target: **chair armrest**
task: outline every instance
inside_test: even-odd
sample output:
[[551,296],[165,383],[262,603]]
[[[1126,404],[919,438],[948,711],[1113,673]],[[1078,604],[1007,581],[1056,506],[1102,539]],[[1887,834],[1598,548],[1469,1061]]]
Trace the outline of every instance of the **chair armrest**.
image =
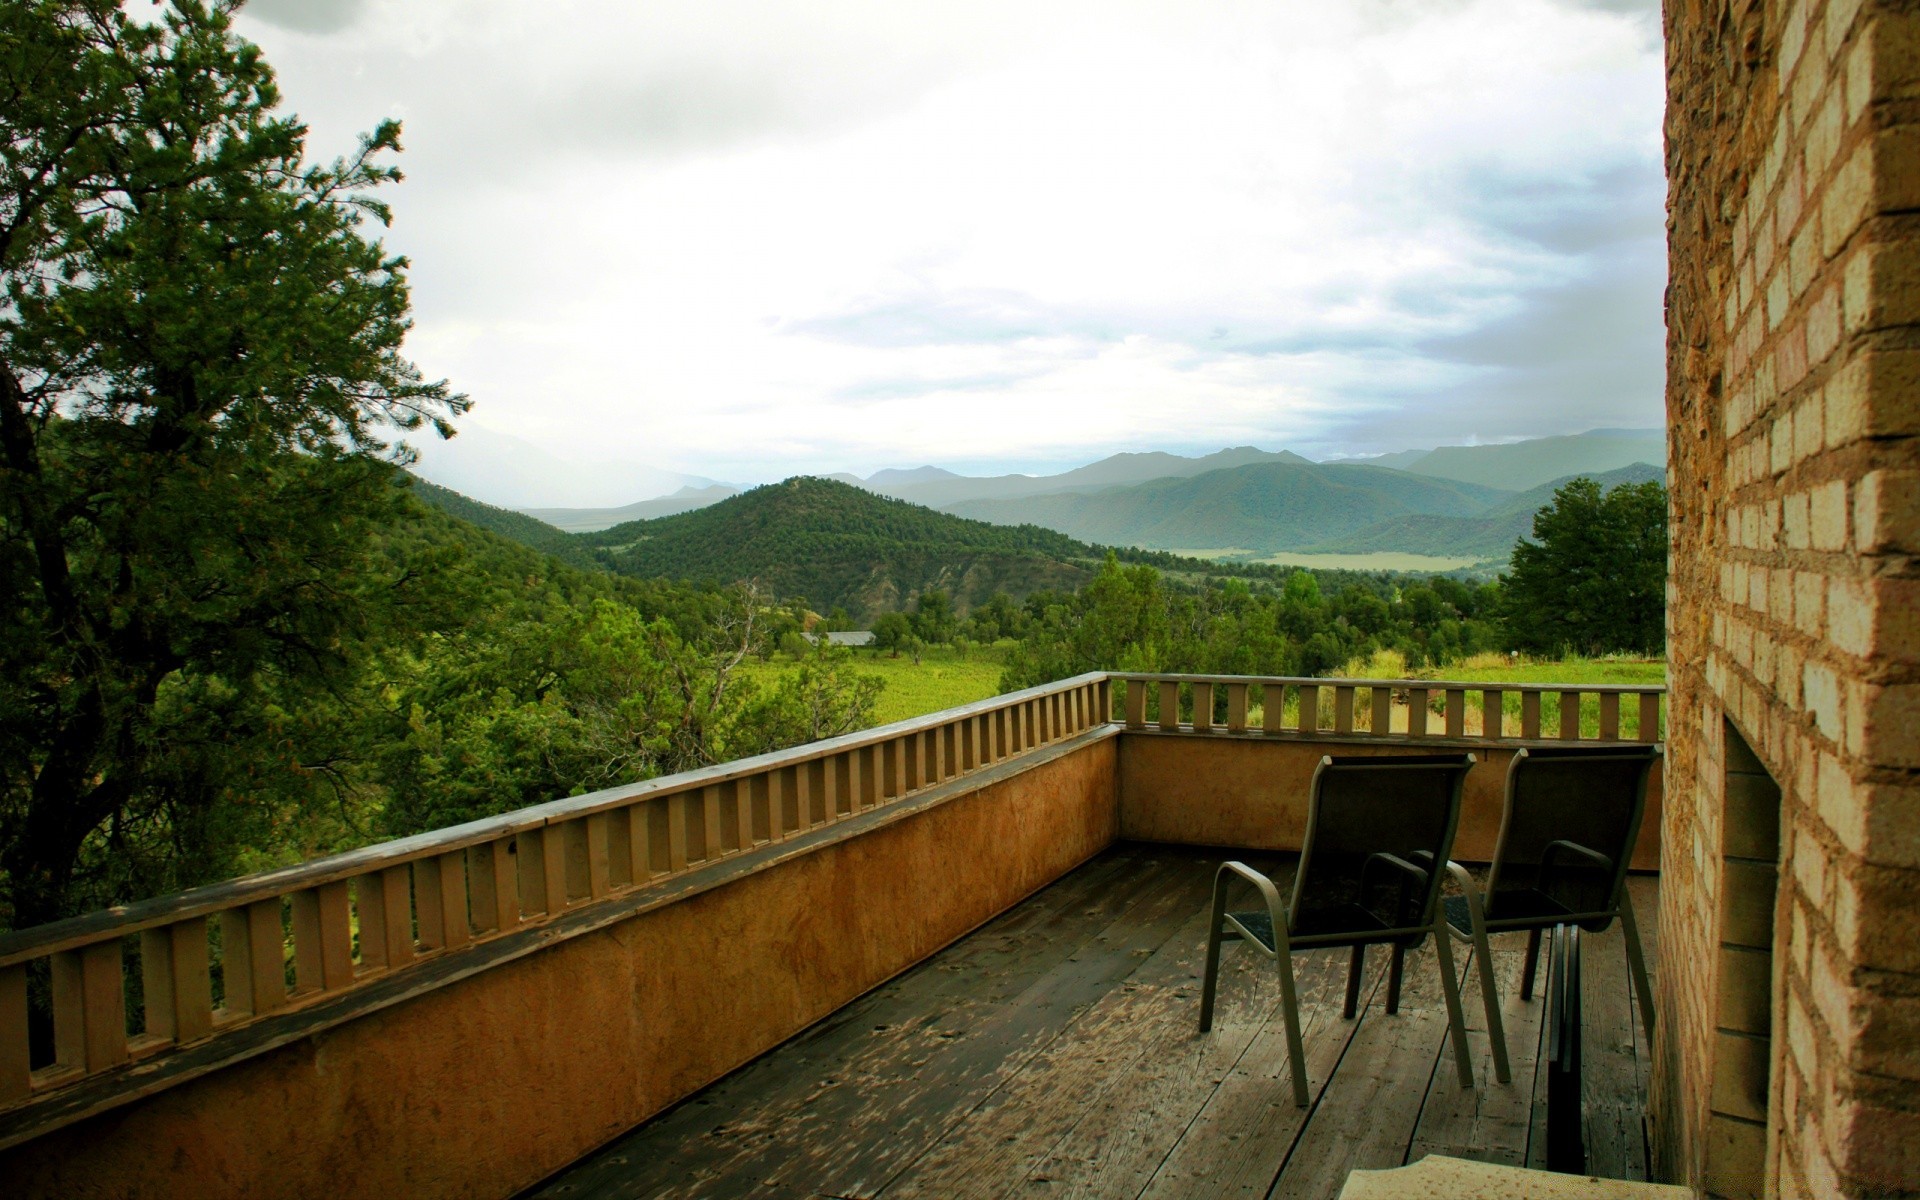
[[1612,871],[1615,862],[1608,856],[1570,840],[1557,840],[1547,844],[1542,855],[1542,871],[1552,866],[1556,851],[1564,851],[1575,856],[1585,858],[1603,870]]
[[1396,900],[1395,921],[1402,920],[1407,908],[1409,885],[1420,888],[1426,887],[1431,878],[1429,871],[1389,852],[1371,853],[1362,865],[1361,882],[1363,902],[1371,872],[1376,863],[1383,863],[1399,872],[1400,887]]
[[[1462,889],[1468,908],[1472,936],[1477,940],[1485,936],[1485,922],[1484,905],[1478,888],[1467,869],[1457,862],[1449,861],[1446,866],[1449,874]],[[1451,931],[1451,922],[1447,923]]]
[[1276,887],[1268,877],[1238,861],[1229,860],[1222,863],[1217,871],[1214,886],[1214,911],[1216,915],[1224,913],[1224,890],[1229,874],[1236,875],[1253,885],[1260,893],[1267,907],[1276,942],[1276,950],[1284,954],[1290,952],[1286,910],[1281,901]]

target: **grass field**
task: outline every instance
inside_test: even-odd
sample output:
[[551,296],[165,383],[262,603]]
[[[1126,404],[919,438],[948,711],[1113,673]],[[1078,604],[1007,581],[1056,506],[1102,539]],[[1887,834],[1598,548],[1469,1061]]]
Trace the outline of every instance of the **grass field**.
[[[861,673],[880,676],[885,685],[877,704],[877,723],[885,724],[985,699],[998,694],[1005,655],[1012,642],[1008,640],[992,647],[972,647],[963,658],[947,646],[926,650],[917,666],[909,656],[894,657],[863,650],[855,651],[854,668]],[[770,688],[782,674],[794,670],[795,663],[789,655],[776,654],[771,662],[749,662],[746,667],[749,675]]]

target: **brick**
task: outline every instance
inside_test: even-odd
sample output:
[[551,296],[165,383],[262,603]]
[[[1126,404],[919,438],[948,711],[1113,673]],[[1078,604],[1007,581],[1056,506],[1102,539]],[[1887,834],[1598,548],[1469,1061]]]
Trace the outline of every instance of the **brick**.
[[1835,647],[1862,658],[1878,658],[1912,663],[1920,660],[1920,582],[1888,577],[1870,577],[1860,580],[1835,578],[1829,581],[1827,604],[1828,638]]
[[1787,496],[1782,503],[1783,538],[1787,547],[1791,549],[1807,549],[1810,545],[1809,497],[1803,492]]
[[1847,486],[1845,480],[1836,479],[1812,489],[1809,494],[1809,538],[1812,549],[1826,551],[1838,551],[1847,547],[1848,538]]
[[1911,14],[1893,14],[1883,8],[1869,27],[1865,41],[1871,63],[1870,100],[1910,99],[1920,88],[1920,25]]
[[1717,952],[1719,966],[1716,1019],[1720,1028],[1764,1036],[1771,1033],[1773,957],[1769,952],[1735,947],[1720,947]]
[[1767,1115],[1770,1045],[1767,1039],[1739,1033],[1719,1032],[1715,1037],[1711,1104],[1715,1112],[1763,1122]]
[[1841,698],[1838,678],[1831,666],[1820,662],[1810,662],[1805,665],[1803,673],[1803,692],[1805,709],[1814,717],[1816,727],[1825,736],[1837,744],[1842,741],[1843,732]]
[[[1814,366],[1823,363],[1839,346],[1841,334],[1841,300],[1838,286],[1824,288],[1808,311],[1806,318],[1806,349],[1807,361]],[[1805,457],[1807,451],[1799,451],[1800,457]]]
[[1831,1136],[1839,1171],[1852,1184],[1847,1190],[1855,1195],[1874,1196],[1904,1193],[1920,1175],[1920,1114],[1892,1103],[1881,1105],[1841,1101],[1834,1106],[1838,1120],[1833,1120]]
[[1812,637],[1821,637],[1824,625],[1824,604],[1826,592],[1826,578],[1811,572],[1795,572],[1793,576],[1793,620],[1796,628]]
[[1828,912],[1839,954],[1857,967],[1909,974],[1920,973],[1920,940],[1912,936],[1911,915],[1920,904],[1920,871],[1884,867],[1851,858],[1842,861],[1833,873],[1833,894]]
[[1817,780],[1814,797],[1815,812],[1843,846],[1857,854],[1864,841],[1864,812],[1854,779],[1840,759],[1831,753],[1820,752],[1817,761]]
[[1920,767],[1920,685],[1910,684],[1883,685],[1864,684],[1861,689],[1861,705],[1864,710],[1860,735],[1862,757],[1872,765],[1901,768]]
[[1828,259],[1837,256],[1865,222],[1871,210],[1873,195],[1873,156],[1871,139],[1864,139],[1846,154],[1824,191],[1821,206],[1822,250]]
[[1708,1192],[1734,1200],[1758,1200],[1764,1193],[1763,1170],[1766,1143],[1765,1126],[1714,1113],[1708,1122],[1703,1182]]
[[1722,863],[1720,940],[1722,944],[1764,949],[1771,948],[1773,936],[1773,917],[1777,872],[1771,864],[1757,864],[1729,858]]
[[1855,548],[1864,553],[1901,552],[1920,552],[1920,472],[1901,470],[1875,470],[1862,477],[1855,489],[1854,512]]

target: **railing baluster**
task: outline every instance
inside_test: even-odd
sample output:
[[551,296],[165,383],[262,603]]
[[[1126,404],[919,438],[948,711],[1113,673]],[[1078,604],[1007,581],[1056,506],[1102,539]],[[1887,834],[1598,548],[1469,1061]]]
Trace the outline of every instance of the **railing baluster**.
[[1298,729],[1304,733],[1318,733],[1319,727],[1318,703],[1322,689],[1317,685],[1301,685],[1298,697]]
[[1286,687],[1279,683],[1266,683],[1261,685],[1261,729],[1263,733],[1278,733],[1284,729],[1285,700]]
[[118,939],[53,954],[51,968],[56,1060],[59,1066],[92,1074],[127,1060],[124,990],[120,945]]
[[1523,739],[1532,740],[1540,738],[1541,722],[1541,693],[1534,690],[1526,690],[1521,693],[1522,712],[1521,717],[1521,735]]
[[610,825],[607,813],[594,813],[575,823],[583,827],[586,872],[587,896],[591,899],[602,899],[612,891],[611,868]]
[[1227,728],[1230,733],[1244,733],[1248,727],[1249,686],[1244,683],[1229,683],[1228,688],[1228,715]]
[[1127,680],[1125,684],[1126,724],[1129,729],[1144,729],[1146,722],[1146,714],[1147,684],[1140,680]]
[[1660,718],[1661,692],[1642,692],[1639,697],[1639,723],[1635,740],[1645,743],[1653,743],[1660,740]]
[[1159,685],[1159,727],[1165,731],[1173,731],[1179,729],[1179,701],[1180,685],[1178,681],[1162,681]]
[[750,850],[756,843],[754,823],[753,782],[752,778],[741,778],[733,781],[727,786],[731,793],[732,823],[738,839],[737,848],[742,851]]
[[1563,691],[1559,692],[1560,702],[1560,738],[1569,741],[1579,740],[1581,733],[1581,703],[1582,695],[1579,691]]
[[1409,688],[1408,693],[1408,736],[1417,738],[1426,736],[1429,712],[1428,707],[1429,688]]
[[631,824],[634,813],[634,806],[607,810],[606,814],[609,885],[613,889],[632,887],[636,882],[636,873],[633,868]]
[[[281,898],[275,897],[223,911],[221,917],[223,975],[227,1011],[234,1016],[264,1014],[284,1007],[286,1001],[283,908]],[[404,881],[408,868],[401,865],[382,874],[398,872]]]
[[667,871],[672,874],[685,870],[689,862],[690,840],[694,832],[689,827],[689,795],[683,792],[670,795],[664,800],[667,823]]
[[1376,685],[1370,689],[1370,732],[1376,736],[1386,736],[1392,733],[1392,691],[1390,687]]
[[[464,855],[457,851],[415,861],[413,865],[415,906],[418,919],[419,945],[425,949],[455,949],[470,941]],[[604,848],[604,820],[602,820],[602,844]],[[299,940],[296,932],[296,948]]]
[[702,861],[711,862],[721,857],[724,851],[721,796],[718,785],[709,785],[698,790],[702,837],[700,843]]
[[1482,716],[1483,723],[1482,736],[1489,739],[1498,739],[1504,737],[1504,691],[1497,689],[1483,689]]
[[1598,735],[1601,741],[1612,742],[1620,740],[1620,698],[1618,693],[1604,692],[1599,695],[1599,726]]
[[1195,732],[1211,732],[1214,728],[1214,685],[1210,682],[1197,682],[1192,685],[1193,706],[1192,726]]
[[28,1026],[27,970],[24,963],[0,968],[0,1106],[26,1100],[31,1092],[31,1065]]
[[792,810],[795,806],[795,798],[793,794],[793,772],[789,769],[776,769],[767,774],[769,829],[770,841],[777,843],[786,840],[796,828]]
[[[290,898],[295,952],[296,984],[301,992],[324,992],[346,987],[353,981],[352,946],[352,918],[348,882],[337,881],[293,893]],[[204,974],[204,928],[192,941],[198,940]],[[176,942],[171,948],[176,965],[182,952]]]
[[1464,689],[1448,688],[1445,693],[1445,723],[1446,735],[1451,738],[1461,738],[1465,737],[1466,693]]
[[1351,734],[1354,729],[1354,715],[1356,688],[1344,685],[1335,687],[1334,731],[1339,734]]
[[[507,932],[519,924],[520,916],[515,855],[509,853],[507,838],[472,846],[467,850],[469,886],[472,890],[471,908],[475,924],[485,932]],[[644,879],[647,871],[644,843],[635,843],[636,880]],[[630,834],[636,825],[644,832],[644,812],[630,810]]]
[[[146,1034],[183,1044],[207,1036],[212,1030],[212,1007],[206,918],[200,917],[143,931],[141,952]],[[338,987],[351,980],[350,959],[345,980]],[[344,895],[345,883],[335,885]]]
[[[409,898],[409,870],[404,864],[357,877],[355,881],[355,906],[359,922],[361,966],[368,969],[396,969],[410,962],[414,955]],[[522,896],[526,894],[524,868],[528,855],[523,845],[520,855],[523,869]],[[537,849],[533,857],[538,860]]]

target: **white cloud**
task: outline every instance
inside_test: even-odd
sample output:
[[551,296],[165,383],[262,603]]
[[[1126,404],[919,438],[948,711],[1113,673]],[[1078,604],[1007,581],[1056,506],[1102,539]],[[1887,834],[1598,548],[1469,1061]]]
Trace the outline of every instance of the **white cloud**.
[[1068,463],[1120,449],[1259,443],[1327,453],[1660,421],[1660,55],[1656,19],[1644,8],[1506,0],[1340,3],[772,4],[366,0],[295,28],[249,20],[324,154],[387,114],[408,124],[392,243],[414,258],[417,360],[479,401],[472,422],[579,461],[616,457],[734,481],[932,461],[964,468]]

